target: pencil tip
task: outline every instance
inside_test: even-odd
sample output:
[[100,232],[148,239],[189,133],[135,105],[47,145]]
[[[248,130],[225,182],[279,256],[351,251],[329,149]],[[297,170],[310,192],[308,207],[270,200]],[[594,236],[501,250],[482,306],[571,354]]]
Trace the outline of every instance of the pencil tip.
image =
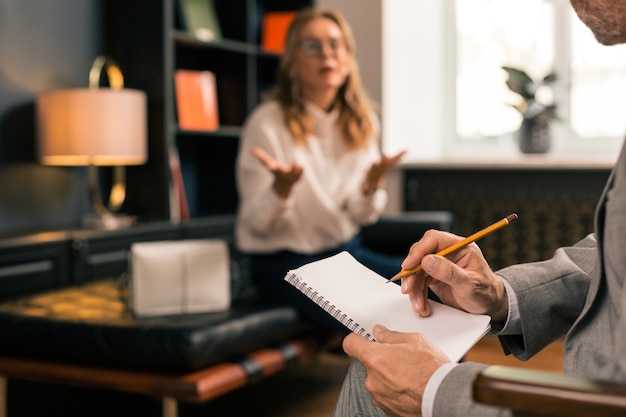
[[397,280],[403,277],[402,272],[399,272],[399,273],[395,275],[387,280],[387,283],[396,281]]

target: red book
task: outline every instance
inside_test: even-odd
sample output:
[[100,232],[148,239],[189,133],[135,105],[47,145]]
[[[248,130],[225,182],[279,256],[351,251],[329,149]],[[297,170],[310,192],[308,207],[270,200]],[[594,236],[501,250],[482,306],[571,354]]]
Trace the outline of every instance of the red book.
[[187,220],[190,218],[190,214],[184,181],[181,169],[179,155],[177,149],[170,149],[169,161],[170,165],[172,185],[171,183],[172,191],[172,205],[171,209],[172,215],[171,214],[172,220],[178,221],[183,220]]
[[219,119],[216,81],[215,76],[211,71],[176,70],[175,77],[175,84],[176,100],[179,128],[187,130],[193,130],[212,131],[219,129]]
[[267,12],[264,14],[262,31],[261,44],[262,48],[269,52],[280,54],[284,53],[285,45],[285,40],[289,26],[294,19],[297,13],[296,11],[277,11],[275,12]]

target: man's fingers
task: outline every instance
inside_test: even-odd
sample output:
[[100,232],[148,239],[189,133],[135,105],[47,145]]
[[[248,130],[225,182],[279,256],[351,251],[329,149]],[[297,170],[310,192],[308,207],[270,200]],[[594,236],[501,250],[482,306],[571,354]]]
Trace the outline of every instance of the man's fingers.
[[430,305],[428,301],[428,297],[429,279],[421,274],[419,277],[414,274],[413,275],[402,279],[401,290],[402,294],[408,294],[409,296],[412,308],[415,313],[425,317],[429,316],[431,312]]
[[439,255],[431,254],[433,255],[427,255],[423,258],[422,263],[423,270],[431,277],[452,287],[454,287],[467,281],[467,279],[463,269],[459,268],[455,263]]
[[344,352],[349,356],[356,359],[361,361],[361,352],[363,351],[364,345],[371,343],[366,339],[354,333],[351,333],[344,338],[342,345]]
[[407,341],[407,333],[402,333],[388,329],[382,325],[375,325],[373,329],[373,335],[377,342],[381,343],[394,344],[403,343]]
[[[363,362],[363,353],[372,349],[372,343],[363,337],[354,333],[352,333],[344,338],[342,345],[345,353],[349,356]],[[372,330],[373,335],[378,343],[393,344],[398,344],[407,342],[413,339],[412,334],[389,330],[385,326],[377,324]]]
[[426,231],[420,240],[412,245],[407,256],[403,261],[401,265],[403,269],[410,269],[420,264],[426,255],[433,254],[463,239],[462,238],[450,233],[431,229],[431,230]]

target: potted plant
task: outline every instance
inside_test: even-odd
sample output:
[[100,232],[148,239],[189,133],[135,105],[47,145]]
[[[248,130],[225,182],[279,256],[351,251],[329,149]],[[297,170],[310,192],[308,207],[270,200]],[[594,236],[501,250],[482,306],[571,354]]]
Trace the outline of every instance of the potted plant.
[[518,134],[518,144],[522,152],[527,153],[545,153],[550,149],[551,141],[551,136],[549,126],[549,122],[557,118],[556,110],[556,106],[553,102],[547,103],[540,101],[536,96],[541,87],[548,87],[552,88],[557,79],[556,72],[551,72],[538,81],[533,80],[525,71],[508,66],[503,66],[502,69],[506,71],[508,76],[506,84],[509,89],[521,97],[521,102],[512,106],[519,111],[523,118]]

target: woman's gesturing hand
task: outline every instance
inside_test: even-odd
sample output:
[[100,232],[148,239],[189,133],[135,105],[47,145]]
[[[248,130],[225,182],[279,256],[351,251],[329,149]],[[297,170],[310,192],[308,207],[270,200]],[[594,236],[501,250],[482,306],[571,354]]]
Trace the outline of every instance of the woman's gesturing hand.
[[406,151],[402,151],[393,156],[382,155],[380,160],[372,165],[367,173],[364,181],[362,187],[364,193],[368,194],[383,186],[384,184],[385,177],[388,171],[399,162],[406,153]]
[[273,187],[276,193],[281,197],[285,199],[289,197],[293,186],[301,177],[303,170],[301,166],[297,164],[288,165],[280,162],[271,156],[261,148],[256,147],[252,149],[252,154],[268,168],[274,174],[274,183]]

